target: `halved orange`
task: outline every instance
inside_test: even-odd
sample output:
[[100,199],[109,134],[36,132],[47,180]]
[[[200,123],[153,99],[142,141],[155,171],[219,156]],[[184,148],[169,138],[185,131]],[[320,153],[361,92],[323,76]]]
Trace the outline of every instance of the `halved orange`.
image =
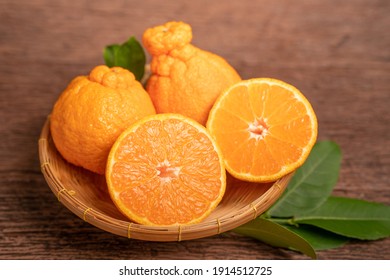
[[239,82],[224,91],[215,103],[209,115],[207,127],[221,149],[227,171],[236,178],[254,182],[269,182],[274,181],[293,171],[305,162],[317,138],[317,119],[314,111],[310,103],[298,89],[291,85],[279,80],[267,78],[256,78]]
[[190,118],[175,114],[157,114],[140,120],[123,132],[112,147],[108,159],[106,171],[106,179],[110,195],[117,208],[132,221],[142,224],[162,226],[192,224],[199,222],[208,216],[221,200],[224,194],[226,186],[226,174],[220,151],[215,142],[205,128]]

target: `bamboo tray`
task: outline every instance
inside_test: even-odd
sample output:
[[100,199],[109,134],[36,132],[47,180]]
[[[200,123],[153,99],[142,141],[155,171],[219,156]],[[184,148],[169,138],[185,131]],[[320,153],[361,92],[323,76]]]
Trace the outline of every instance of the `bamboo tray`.
[[39,155],[42,172],[50,188],[60,202],[72,212],[85,221],[103,230],[117,235],[135,239],[151,241],[177,241],[195,239],[211,236],[233,229],[257,217],[269,208],[279,197],[283,192],[291,178],[292,174],[286,176],[273,183],[265,184],[258,184],[243,182],[228,176],[226,192],[221,202],[213,212],[202,222],[194,225],[172,226],[147,226],[133,223],[120,213],[112,202],[108,193],[104,176],[95,174],[66,162],[57,151],[52,140],[49,127],[50,118],[48,118],[43,126],[39,140]]

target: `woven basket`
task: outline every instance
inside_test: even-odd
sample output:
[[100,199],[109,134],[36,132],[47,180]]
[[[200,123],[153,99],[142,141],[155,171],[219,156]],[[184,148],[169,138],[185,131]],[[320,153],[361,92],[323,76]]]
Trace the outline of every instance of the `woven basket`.
[[45,123],[39,139],[39,154],[42,172],[49,186],[59,201],[75,214],[87,222],[101,229],[114,234],[135,239],[153,241],[176,241],[196,239],[214,235],[233,229],[255,218],[264,212],[275,202],[285,189],[292,175],[288,175],[273,183],[265,184],[257,184],[239,181],[228,175],[226,192],[221,202],[213,212],[203,221],[195,225],[172,226],[147,226],[133,223],[120,213],[112,202],[108,193],[104,176],[95,174],[66,162],[57,151],[51,137],[48,118]]

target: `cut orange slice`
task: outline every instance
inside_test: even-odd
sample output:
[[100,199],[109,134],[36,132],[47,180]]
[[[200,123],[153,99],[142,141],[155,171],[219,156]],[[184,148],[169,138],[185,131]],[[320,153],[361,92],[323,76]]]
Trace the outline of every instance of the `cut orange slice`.
[[268,78],[257,78],[239,82],[224,91],[215,103],[209,115],[207,127],[221,149],[227,171],[236,178],[254,182],[269,182],[274,181],[293,171],[304,163],[317,139],[317,119],[310,103],[298,89],[282,81]]
[[123,132],[112,147],[108,159],[106,171],[106,179],[110,195],[117,208],[132,221],[147,225],[158,225],[162,226],[192,224],[199,222],[208,216],[221,200],[224,194],[226,186],[226,175],[221,154],[215,142],[204,127],[191,119],[177,114],[159,114],[142,119]]

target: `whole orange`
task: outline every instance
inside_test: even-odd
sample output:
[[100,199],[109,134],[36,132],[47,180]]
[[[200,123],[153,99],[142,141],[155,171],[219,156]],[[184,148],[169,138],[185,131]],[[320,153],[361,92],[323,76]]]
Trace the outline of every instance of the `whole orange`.
[[53,140],[58,151],[68,162],[100,174],[104,174],[107,158],[111,147],[117,138],[125,129],[136,121],[146,116],[155,114],[155,109],[149,96],[142,86],[128,70],[118,67],[109,68],[103,65],[95,67],[88,76],[79,76],[73,79],[57,100],[52,111],[50,119],[50,127]]
[[205,126],[209,112],[217,97],[227,88],[241,79],[237,72],[226,60],[219,56],[210,52],[198,48],[191,44],[192,36],[192,30],[191,26],[183,22],[168,22],[166,24],[147,29],[143,35],[143,43],[145,47],[152,56],[151,67],[151,76],[147,82],[146,89],[150,95],[158,113],[179,113],[197,121],[201,124]]

